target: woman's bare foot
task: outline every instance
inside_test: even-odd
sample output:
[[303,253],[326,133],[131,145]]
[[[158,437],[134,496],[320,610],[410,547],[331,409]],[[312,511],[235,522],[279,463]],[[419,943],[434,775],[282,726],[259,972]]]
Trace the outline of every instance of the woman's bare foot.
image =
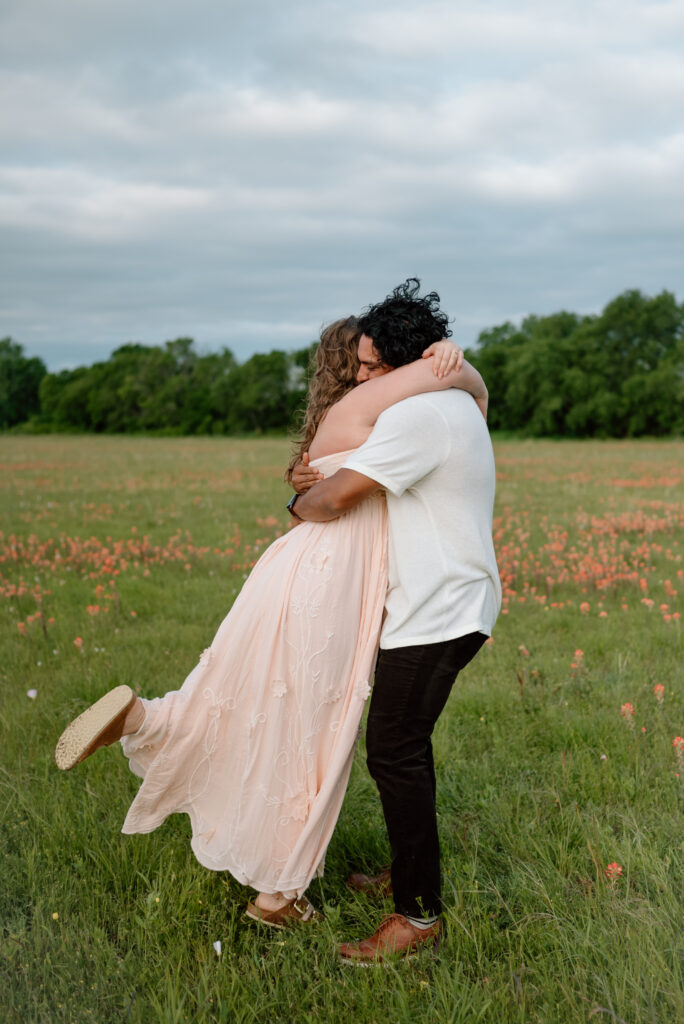
[[259,892],[254,903],[261,909],[268,911],[278,911],[290,903],[293,899],[285,897],[282,893],[265,893]]
[[287,898],[281,893],[259,893],[253,904],[248,904],[245,913],[247,918],[277,929],[282,929],[300,923],[309,923],[321,920],[322,916],[304,896],[297,898]]
[[122,736],[131,734],[137,732],[144,722],[145,716],[144,706],[140,698],[136,698],[135,702],[127,713],[122,730]]

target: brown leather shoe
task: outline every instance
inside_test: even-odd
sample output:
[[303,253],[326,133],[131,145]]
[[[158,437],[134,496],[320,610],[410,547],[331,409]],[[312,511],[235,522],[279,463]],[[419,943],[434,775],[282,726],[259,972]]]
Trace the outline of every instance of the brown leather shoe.
[[355,873],[349,876],[347,883],[348,887],[362,893],[369,895],[375,895],[384,897],[392,895],[391,869],[383,869],[377,876],[371,876],[361,873]]
[[338,948],[343,962],[359,966],[370,966],[389,958],[410,956],[416,953],[421,945],[427,944],[437,950],[441,940],[442,926],[439,920],[426,929],[420,929],[411,924],[405,916],[398,914],[392,914],[384,919],[373,936],[356,944],[344,944]]
[[69,770],[89,756],[102,746],[111,745],[121,738],[127,714],[138,698],[135,693],[129,686],[123,685],[111,690],[69,724],[59,739],[55,753],[56,766],[62,770]]

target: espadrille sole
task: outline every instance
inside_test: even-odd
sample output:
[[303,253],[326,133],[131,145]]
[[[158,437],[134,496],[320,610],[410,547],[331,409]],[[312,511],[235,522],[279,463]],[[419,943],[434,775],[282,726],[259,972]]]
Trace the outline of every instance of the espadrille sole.
[[59,770],[69,770],[100,746],[115,741],[115,736],[109,741],[105,736],[110,727],[129,710],[137,698],[133,690],[128,685],[121,685],[111,690],[70,723],[60,737],[55,752],[55,760]]

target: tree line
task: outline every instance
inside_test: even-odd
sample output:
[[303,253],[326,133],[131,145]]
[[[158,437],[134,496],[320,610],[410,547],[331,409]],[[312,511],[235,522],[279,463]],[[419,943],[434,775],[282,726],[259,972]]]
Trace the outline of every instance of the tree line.
[[[529,436],[608,437],[681,434],[684,430],[684,309],[667,290],[652,298],[632,289],[612,300],[599,315],[583,316],[568,312],[527,317],[518,328],[509,322],[483,331],[466,356],[481,371],[490,392],[489,427]],[[305,403],[308,374],[314,345],[289,353],[281,351],[255,355],[240,365],[229,350],[200,356],[191,338],[179,338],[157,347],[128,343],[115,350],[107,361],[49,374],[41,359],[25,357],[22,346],[7,337],[0,341],[0,427],[36,431],[86,431],[112,433],[151,431],[178,434],[232,434],[289,430]]]
[[255,355],[240,365],[229,350],[200,356],[191,338],[180,338],[156,347],[128,343],[115,350],[107,361],[49,374],[40,360],[24,358],[21,346],[9,339],[0,340],[0,425],[6,428],[21,424],[26,431],[79,431],[113,433],[152,431],[173,434],[228,434],[286,430],[305,401],[311,348],[292,353],[278,351]]

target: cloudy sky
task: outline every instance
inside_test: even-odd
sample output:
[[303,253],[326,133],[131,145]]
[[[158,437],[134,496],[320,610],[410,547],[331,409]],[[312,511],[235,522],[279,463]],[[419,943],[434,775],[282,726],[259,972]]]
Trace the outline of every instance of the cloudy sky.
[[447,2],[384,0],[2,0],[0,16],[0,337],[9,334],[54,369],[93,362],[128,340],[153,344],[190,334],[204,351],[228,345],[241,360],[255,351],[303,347],[326,319],[359,310],[411,274],[440,292],[458,341],[471,344],[481,329],[531,312],[596,311],[627,287],[655,293],[667,287],[684,300],[684,4],[681,0],[451,0]]

